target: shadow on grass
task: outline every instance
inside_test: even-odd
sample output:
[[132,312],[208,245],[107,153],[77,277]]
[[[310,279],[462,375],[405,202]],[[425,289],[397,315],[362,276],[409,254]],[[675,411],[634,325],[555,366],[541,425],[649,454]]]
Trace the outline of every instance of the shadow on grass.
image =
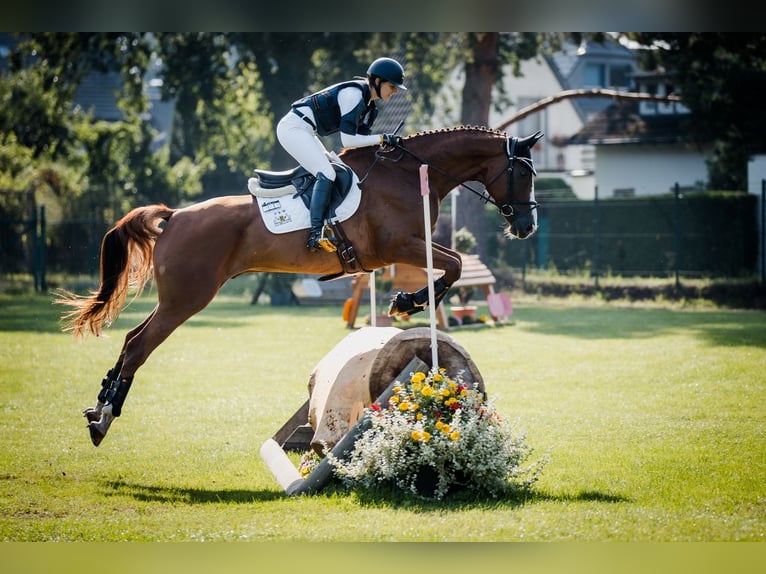
[[[371,492],[354,490],[353,494],[361,505],[369,507],[397,508],[425,512],[451,510],[517,508],[529,504],[544,502],[576,503],[581,502],[617,503],[632,502],[628,497],[595,491],[583,491],[573,494],[549,494],[534,490],[523,490],[504,497],[496,498],[487,495],[483,496],[466,491],[459,491],[448,495],[445,499],[440,501],[403,494],[399,491],[381,489]],[[146,502],[200,504],[218,503],[231,504],[243,504],[283,500],[289,496],[282,492],[271,490],[215,489],[170,487],[131,483],[117,480],[103,483],[107,496],[129,496],[139,501]],[[334,482],[327,488],[314,496],[335,498],[349,495],[349,491]]]
[[188,488],[156,486],[131,483],[123,481],[109,481],[104,484],[107,496],[130,496],[137,500],[145,502],[203,504],[212,503],[227,503],[244,504],[256,502],[265,502],[284,498],[284,494],[271,490],[219,489]]
[[[186,321],[184,327],[223,327],[229,329],[257,325],[258,316],[266,316],[291,314],[296,316],[339,317],[341,311],[333,307],[304,307],[300,306],[288,307],[274,307],[267,305],[251,305],[243,301],[214,300],[209,306]],[[53,303],[53,295],[37,295],[9,296],[0,294],[0,331],[61,333],[64,325],[62,318],[71,308]],[[156,305],[156,298],[146,296],[134,301],[129,299],[127,306],[121,310],[112,327],[105,328],[105,332],[110,330],[131,329],[147,317]]]
[[590,340],[621,338],[647,338],[674,332],[688,332],[713,346],[750,346],[759,347],[766,343],[766,330],[763,323],[763,314],[759,312],[740,312],[724,310],[706,310],[700,311],[667,309],[606,307],[596,308],[534,306],[519,312],[516,318],[524,322],[522,329],[531,332],[553,336],[565,334],[569,337]]
[[[583,491],[573,494],[550,494],[532,489],[519,491],[497,498],[467,490],[450,493],[441,501],[422,497],[382,488],[375,491],[355,491],[354,494],[362,505],[370,507],[398,508],[424,512],[451,510],[456,511],[474,509],[514,509],[530,504],[549,502],[572,503],[598,502],[607,504],[631,502],[629,497],[595,491]],[[339,487],[332,486],[327,492],[331,493],[349,493]]]

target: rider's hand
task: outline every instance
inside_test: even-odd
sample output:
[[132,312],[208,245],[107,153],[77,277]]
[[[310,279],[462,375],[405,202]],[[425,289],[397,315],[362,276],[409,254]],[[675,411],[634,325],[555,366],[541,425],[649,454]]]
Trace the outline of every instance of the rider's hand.
[[397,146],[402,144],[402,137],[394,134],[381,134],[381,145]]

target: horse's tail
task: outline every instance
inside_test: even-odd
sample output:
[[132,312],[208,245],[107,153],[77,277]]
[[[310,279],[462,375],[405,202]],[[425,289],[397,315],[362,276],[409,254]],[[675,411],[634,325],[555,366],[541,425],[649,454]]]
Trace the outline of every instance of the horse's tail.
[[124,306],[128,292],[132,288],[138,297],[153,274],[152,255],[155,241],[162,232],[158,220],[167,220],[176,211],[164,205],[153,205],[133,209],[110,229],[102,239],[100,262],[100,288],[86,296],[81,296],[65,291],[60,291],[61,297],[53,302],[74,308],[63,316],[64,325],[63,330],[73,332],[75,336],[83,336],[87,330],[97,336],[101,334],[101,329],[104,324],[108,326],[115,320]]

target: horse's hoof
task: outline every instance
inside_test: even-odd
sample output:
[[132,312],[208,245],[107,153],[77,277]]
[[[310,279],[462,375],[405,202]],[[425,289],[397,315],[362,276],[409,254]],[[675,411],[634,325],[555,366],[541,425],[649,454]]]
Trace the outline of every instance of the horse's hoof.
[[99,430],[95,422],[91,422],[88,426],[89,431],[91,440],[94,446],[98,447],[106,435]]
[[388,311],[388,316],[409,316],[423,311],[426,309],[427,305],[418,304],[415,300],[414,294],[405,292],[399,292],[391,298]]
[[87,419],[89,423],[99,421],[101,417],[101,412],[97,408],[89,407],[83,411],[83,416]]

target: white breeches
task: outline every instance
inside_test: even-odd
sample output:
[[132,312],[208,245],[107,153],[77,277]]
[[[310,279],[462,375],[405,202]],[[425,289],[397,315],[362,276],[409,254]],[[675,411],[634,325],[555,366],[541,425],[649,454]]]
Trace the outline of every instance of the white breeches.
[[277,139],[284,149],[302,166],[314,175],[322,173],[331,181],[335,181],[335,173],[326,154],[326,150],[311,126],[305,121],[290,110],[279,122],[276,129]]

